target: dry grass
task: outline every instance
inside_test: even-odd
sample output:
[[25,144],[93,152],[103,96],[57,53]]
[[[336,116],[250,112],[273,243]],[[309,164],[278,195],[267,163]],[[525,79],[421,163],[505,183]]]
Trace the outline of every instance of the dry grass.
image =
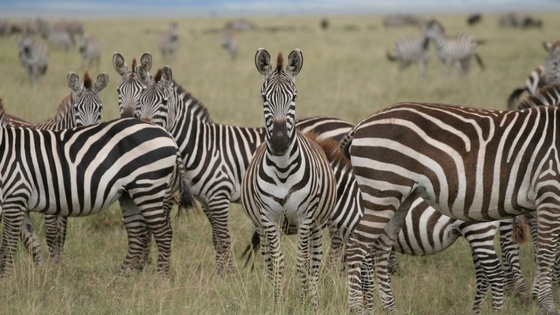
[[[508,95],[514,87],[521,86],[529,73],[546,56],[540,41],[556,39],[560,20],[557,14],[538,14],[545,21],[543,30],[498,29],[496,15],[486,15],[480,25],[467,29],[465,15],[438,16],[451,34],[466,31],[487,42],[479,50],[487,69],[482,72],[474,63],[469,76],[442,76],[436,58],[431,60],[425,77],[421,79],[415,66],[399,73],[396,65],[385,60],[385,52],[400,35],[416,36],[420,32],[413,28],[383,29],[380,16],[339,17],[331,18],[332,29],[325,32],[319,29],[320,17],[253,18],[258,26],[296,26],[293,32],[250,32],[237,34],[241,46],[237,59],[232,63],[220,46],[221,34],[203,31],[222,27],[227,19],[179,19],[181,45],[179,54],[171,60],[163,60],[157,50],[157,35],[145,30],[162,31],[167,29],[169,20],[85,20],[85,30],[101,39],[103,46],[101,67],[89,70],[93,76],[105,70],[110,76],[109,86],[100,94],[104,103],[103,120],[118,117],[116,87],[119,77],[112,68],[111,57],[114,51],[122,53],[129,64],[147,50],[153,52],[155,68],[168,64],[172,67],[174,78],[207,106],[214,121],[245,126],[263,126],[259,89],[262,79],[255,69],[253,58],[257,48],[264,47],[273,55],[281,51],[286,54],[294,48],[300,48],[304,55],[304,67],[297,80],[298,91],[297,116],[330,115],[356,122],[377,110],[399,101],[411,100],[475,105],[479,107],[504,109]],[[108,213],[88,218],[71,219],[64,264],[60,266],[33,267],[26,253],[18,252],[16,274],[2,281],[0,314],[155,314],[257,314],[274,313],[271,289],[259,256],[255,273],[243,269],[240,254],[249,239],[251,226],[239,205],[233,205],[230,217],[233,247],[240,271],[225,278],[214,276],[214,256],[209,225],[203,214],[195,213],[174,222],[174,245],[171,280],[160,280],[153,265],[142,273],[116,277],[119,265],[125,254],[126,236],[122,228],[117,206]],[[468,245],[461,239],[449,251],[430,257],[400,257],[404,275],[394,277],[393,285],[400,314],[468,314],[475,293],[473,269]],[[48,75],[32,88],[17,58],[17,37],[2,37],[0,41],[0,94],[8,112],[32,121],[39,121],[52,116],[60,100],[70,92],[65,82],[67,72],[74,71],[83,74],[79,54],[50,50]],[[320,294],[320,314],[347,314],[345,277],[338,272],[325,267],[322,271]],[[306,312],[298,302],[300,289],[294,269],[294,238],[284,238],[288,256],[286,287],[286,301],[276,313],[301,314]],[[536,305],[523,306],[518,299],[507,298],[502,314],[535,314]],[[529,282],[532,278],[532,249],[527,244],[522,251],[523,268]],[[344,30],[349,25],[357,26],[357,31]],[[488,299],[483,312],[491,313]],[[36,216],[38,228],[43,222]],[[560,301],[557,291],[554,299]]]

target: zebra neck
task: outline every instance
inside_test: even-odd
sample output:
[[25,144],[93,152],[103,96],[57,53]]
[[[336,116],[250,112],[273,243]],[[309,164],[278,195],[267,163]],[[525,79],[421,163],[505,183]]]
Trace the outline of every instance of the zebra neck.
[[64,98],[58,107],[55,116],[41,123],[33,124],[34,128],[42,129],[65,128],[70,128],[75,127],[75,114],[73,108],[74,98],[71,92],[67,97]]

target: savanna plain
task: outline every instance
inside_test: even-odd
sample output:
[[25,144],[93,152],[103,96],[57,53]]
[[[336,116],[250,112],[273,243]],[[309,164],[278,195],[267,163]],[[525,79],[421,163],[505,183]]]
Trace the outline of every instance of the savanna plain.
[[[449,35],[465,31],[485,42],[477,50],[486,65],[484,71],[473,61],[469,75],[442,74],[435,54],[428,65],[425,76],[421,77],[415,64],[403,72],[386,59],[386,51],[393,49],[394,41],[400,36],[420,36],[420,31],[413,27],[387,28],[382,25],[382,16],[329,17],[330,29],[319,28],[321,17],[250,17],[258,27],[280,27],[278,32],[250,31],[235,33],[240,45],[237,58],[232,61],[221,47],[221,31],[228,18],[124,19],[80,19],[87,33],[98,37],[102,44],[101,64],[87,69],[93,78],[103,71],[109,74],[109,86],[99,94],[103,102],[102,121],[118,118],[116,87],[121,77],[113,69],[111,60],[114,52],[121,52],[129,66],[145,52],[152,52],[155,69],[170,65],[174,79],[207,107],[214,122],[243,126],[264,126],[260,93],[262,78],[254,66],[254,55],[259,46],[267,49],[274,58],[279,51],[286,56],[294,47],[302,50],[304,58],[303,68],[297,79],[298,94],[296,116],[330,115],[355,123],[376,111],[400,101],[415,101],[459,104],[494,109],[505,109],[508,95],[514,88],[523,86],[528,75],[546,56],[541,42],[557,40],[560,26],[560,15],[553,13],[534,13],[544,21],[542,29],[499,28],[497,14],[483,15],[482,21],[473,27],[466,24],[467,14],[426,14],[422,17],[440,19]],[[295,271],[296,239],[285,236],[282,241],[287,260],[284,302],[275,309],[273,302],[273,292],[260,254],[256,256],[255,269],[245,268],[241,253],[250,240],[252,225],[238,204],[231,205],[229,222],[238,272],[221,277],[215,274],[215,257],[208,220],[201,211],[191,210],[173,221],[172,276],[168,279],[160,279],[153,262],[140,272],[123,275],[117,273],[126,252],[126,234],[122,225],[119,207],[116,203],[110,210],[96,216],[70,219],[63,263],[59,265],[34,266],[29,255],[20,247],[15,258],[16,264],[14,274],[0,280],[0,314],[301,314],[310,312],[299,303],[300,285]],[[460,238],[451,248],[437,255],[425,257],[398,256],[403,273],[393,276],[392,284],[399,314],[470,314],[476,288],[473,266],[469,246]],[[84,71],[77,49],[71,52],[50,49],[47,75],[31,87],[17,55],[19,36],[0,37],[0,94],[7,112],[36,123],[53,116],[59,103],[70,91],[66,84],[67,73],[72,70],[83,77]],[[319,281],[319,314],[347,314],[347,290],[345,273],[324,263]],[[163,59],[157,48],[157,33],[167,30],[171,19],[179,22],[179,51],[173,58]],[[538,308],[535,302],[526,304],[521,299],[507,296],[501,314],[535,314]],[[529,285],[534,277],[533,247],[524,243],[521,253],[521,263],[526,280]],[[41,215],[33,215],[36,229],[44,236],[44,224]],[[492,313],[489,295],[484,304],[483,313]],[[560,303],[560,294],[555,287],[554,298]],[[377,300],[375,313],[383,313]],[[325,238],[325,254],[330,242]]]

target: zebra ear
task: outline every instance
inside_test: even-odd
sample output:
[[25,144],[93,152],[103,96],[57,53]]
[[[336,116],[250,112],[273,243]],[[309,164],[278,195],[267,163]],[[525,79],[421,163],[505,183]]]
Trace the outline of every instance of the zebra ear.
[[94,87],[97,92],[99,92],[104,89],[107,86],[109,79],[108,75],[105,71],[97,76],[96,83],[95,81]]
[[298,49],[295,49],[289,54],[288,59],[288,63],[286,69],[287,72],[293,77],[297,76],[297,75],[300,71],[303,65],[303,56],[302,52]]
[[271,58],[269,53],[263,48],[259,48],[256,53],[255,58],[255,64],[258,71],[264,76],[265,76],[270,72],[271,68]]
[[135,69],[138,76],[139,81],[143,84],[146,85],[148,84],[150,77],[149,73],[148,75],[148,70],[142,65],[137,65]]
[[162,79],[160,79],[164,81],[168,84],[172,84],[173,80],[172,71],[170,67],[169,66],[165,66],[162,70]]
[[140,63],[148,72],[151,70],[152,66],[152,57],[151,53],[147,52],[143,54],[140,59]]
[[113,56],[113,66],[116,72],[121,75],[121,76],[125,74],[128,69],[128,67],[125,62],[123,57],[120,53],[116,52],[115,52]]
[[80,80],[78,75],[72,71],[68,73],[67,78],[67,83],[68,87],[74,91],[78,91],[80,89],[81,85]]

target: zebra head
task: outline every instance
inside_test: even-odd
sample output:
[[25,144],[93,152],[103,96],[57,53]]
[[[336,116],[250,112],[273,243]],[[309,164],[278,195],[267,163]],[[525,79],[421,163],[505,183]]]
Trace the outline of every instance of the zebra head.
[[137,70],[136,59],[133,59],[132,67],[130,71],[123,57],[120,53],[116,52],[113,56],[113,66],[116,72],[122,77],[117,89],[119,113],[121,117],[133,117],[134,115],[135,109],[138,104],[138,98],[147,85],[151,80],[151,76],[149,72],[152,66],[152,55],[148,52],[143,54],[140,59],[140,65],[147,74],[145,78],[141,79],[137,74]]
[[544,61],[543,65],[547,80],[547,84],[560,83],[560,39],[551,43],[547,41],[543,41],[543,46],[548,53]]
[[[169,117],[173,117],[173,115],[169,112],[176,107],[176,102],[179,101],[173,87],[172,69],[168,66],[166,66],[162,69],[158,70],[153,81],[151,81],[140,95],[139,98],[139,103],[136,108],[135,117],[155,124],[160,126],[167,130],[171,126]],[[139,76],[143,77],[147,75],[146,70],[142,67],[138,65],[137,70]]]
[[72,109],[74,112],[75,127],[100,123],[101,119],[101,115],[102,103],[98,93],[107,86],[109,80],[108,75],[104,72],[98,75],[95,83],[93,83],[87,71],[84,74],[83,82],[81,82],[79,76],[73,72],[69,72],[67,76],[67,83],[72,91],[71,100],[72,98]]
[[301,70],[303,63],[303,56],[300,50],[296,49],[291,52],[288,57],[288,63],[286,69],[282,69],[283,65],[283,57],[280,52],[277,58],[277,65],[275,69],[271,68],[270,55],[265,49],[259,48],[255,56],[255,64],[257,69],[263,76],[264,81],[260,91],[263,99],[264,117],[265,121],[267,142],[273,155],[284,155],[288,150],[296,134],[295,125],[295,100],[297,96],[297,90],[295,84],[295,77]]

